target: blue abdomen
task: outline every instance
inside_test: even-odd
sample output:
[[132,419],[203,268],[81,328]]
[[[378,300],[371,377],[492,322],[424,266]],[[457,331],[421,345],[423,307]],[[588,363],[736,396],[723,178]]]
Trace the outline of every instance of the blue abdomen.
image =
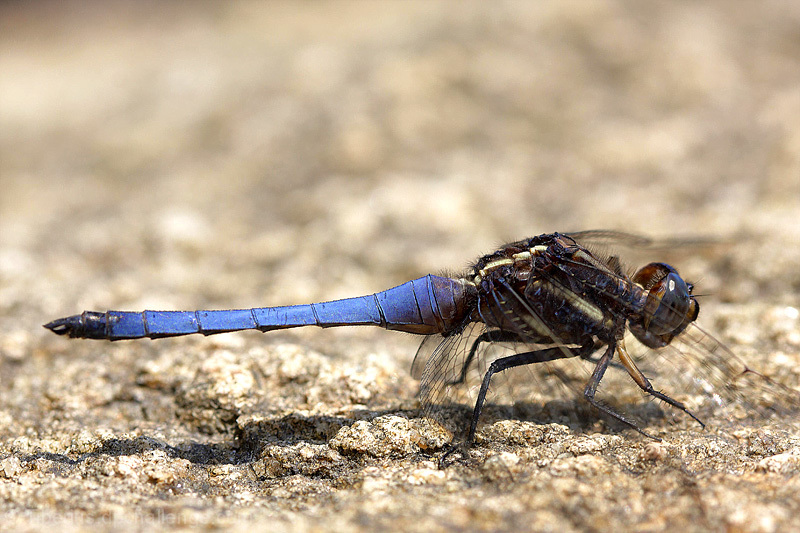
[[249,329],[267,331],[306,326],[332,327],[339,326],[371,325],[418,334],[445,333],[463,321],[468,313],[471,286],[461,280],[429,275],[381,292],[366,296],[302,305],[229,310],[167,311],[128,312],[124,311],[87,312],[53,321],[45,326],[56,333],[72,337],[115,340],[141,338],[158,338],[200,333],[207,335]]

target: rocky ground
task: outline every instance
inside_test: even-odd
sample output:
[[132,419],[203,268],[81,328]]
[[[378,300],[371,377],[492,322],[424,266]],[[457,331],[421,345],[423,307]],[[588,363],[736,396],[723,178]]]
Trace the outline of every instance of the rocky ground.
[[730,423],[712,418],[705,429],[651,401],[641,412],[659,443],[612,423],[568,396],[515,411],[488,408],[475,447],[444,470],[437,467],[447,435],[422,419],[409,370],[419,339],[376,329],[301,330],[115,343],[63,339],[45,331],[40,324],[87,309],[194,309],[293,304],[371,293],[430,272],[458,271],[499,243],[550,231],[610,227],[658,237],[709,235],[723,238],[721,245],[646,252],[676,264],[703,295],[700,323],[748,363],[793,388],[800,379],[800,8],[789,2],[626,3],[576,1],[523,3],[383,2],[246,3],[7,2],[0,5],[0,507],[4,529],[58,531],[225,528],[240,531],[500,530],[781,531],[800,528],[800,432],[791,413]]

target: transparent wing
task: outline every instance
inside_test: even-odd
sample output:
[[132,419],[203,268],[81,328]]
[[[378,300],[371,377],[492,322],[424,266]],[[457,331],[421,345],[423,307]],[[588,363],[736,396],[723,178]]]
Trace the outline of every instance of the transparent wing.
[[644,249],[649,251],[658,250],[670,251],[674,249],[687,246],[692,247],[710,247],[731,244],[734,240],[708,236],[671,238],[654,238],[613,230],[584,230],[586,231],[570,232],[566,234],[583,246],[597,247]]
[[800,392],[782,384],[774,368],[766,372],[769,361],[755,360],[748,362],[735,354],[722,343],[695,324],[691,324],[682,334],[666,347],[654,351],[640,346],[634,356],[638,367],[644,372],[655,388],[685,403],[688,408],[712,427],[753,423],[763,423],[776,416],[785,417],[792,421],[800,411]]
[[[437,422],[453,434],[463,434],[467,429],[481,383],[491,363],[501,357],[552,346],[525,342],[480,342],[471,359],[469,355],[476,341],[490,331],[483,323],[471,323],[459,334],[446,337],[437,336],[425,339],[419,349],[412,368],[412,375],[420,379],[420,400],[424,414]],[[531,364],[510,369],[493,375],[481,419],[518,417],[546,422],[574,423],[577,415],[585,411],[581,394],[582,390],[590,376],[594,364],[578,358]]]
[[[651,262],[656,252],[660,261],[670,263],[679,263],[684,266],[696,263],[697,256],[702,256],[705,268],[711,263],[721,262],[730,247],[745,237],[729,237],[700,236],[671,238],[653,238],[611,230],[587,230],[589,231],[574,232],[567,234],[579,244],[594,253],[597,257],[607,260],[613,257],[618,257],[624,265],[630,267]],[[701,276],[704,271],[698,271]]]

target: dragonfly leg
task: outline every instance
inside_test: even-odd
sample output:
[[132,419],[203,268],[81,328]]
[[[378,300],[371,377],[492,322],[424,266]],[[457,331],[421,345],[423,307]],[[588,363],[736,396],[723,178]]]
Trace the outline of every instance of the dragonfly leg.
[[616,347],[615,343],[611,343],[600,358],[593,372],[591,377],[584,390],[584,396],[589,403],[596,408],[607,415],[612,417],[627,425],[641,434],[656,441],[662,440],[646,432],[633,422],[607,405],[595,399],[595,394],[601,380],[612,359]]
[[[601,356],[595,354],[599,353],[600,348],[604,347],[606,343],[599,340],[595,342],[594,349],[589,351],[584,355],[579,356],[584,360],[595,365],[600,361]],[[613,360],[609,362],[609,367],[618,368],[616,369],[626,370],[626,368],[623,364],[616,361],[617,360]]]
[[498,330],[486,331],[476,338],[471,347],[468,355],[463,364],[458,378],[445,384],[450,385],[455,385],[465,383],[468,370],[478,350],[480,343],[499,342],[525,342],[517,333],[508,331]]
[[659,391],[655,390],[647,378],[637,367],[625,348],[624,344],[620,342],[617,347],[617,352],[623,365],[637,385],[645,392],[650,395],[665,402],[674,407],[683,411],[705,428],[705,423],[696,416],[682,403],[674,399]]
[[530,352],[521,353],[497,359],[491,363],[483,379],[475,405],[467,439],[467,444],[471,444],[474,440],[478,422],[492,376],[496,373],[515,367],[561,359],[571,356],[582,356],[595,348],[593,343],[588,343],[578,348],[569,348],[562,346],[558,346]]

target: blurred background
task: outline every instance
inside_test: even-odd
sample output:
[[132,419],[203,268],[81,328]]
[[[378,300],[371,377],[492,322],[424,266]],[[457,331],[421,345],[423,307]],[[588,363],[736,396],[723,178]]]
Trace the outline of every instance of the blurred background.
[[[69,276],[73,300],[101,305],[91,269],[108,270],[118,288],[127,271],[154,268],[163,282],[149,292],[180,291],[182,270],[190,268],[193,283],[232,276],[217,294],[200,295],[207,303],[299,300],[382,288],[381,284],[443,268],[458,269],[503,241],[556,230],[615,228],[658,236],[772,231],[791,224],[795,238],[800,197],[800,9],[787,2],[632,3],[606,2],[465,3],[457,2],[111,2],[5,2],[0,8],[0,222],[1,274],[13,277],[35,271],[59,286]],[[250,276],[254,263],[264,275]]]
[[[238,353],[273,341],[259,334],[137,344],[69,343],[42,330],[41,323],[86,309],[228,308],[300,303],[372,293],[431,272],[459,271],[503,242],[553,231],[611,228],[660,237],[711,235],[729,239],[729,247],[711,263],[691,255],[675,265],[711,297],[700,319],[727,342],[747,345],[738,352],[762,352],[766,341],[797,352],[797,314],[780,310],[800,301],[800,3],[779,1],[639,2],[574,0],[525,2],[328,1],[302,2],[7,1],[0,3],[0,291],[1,419],[8,438],[62,421],[67,440],[92,413],[104,424],[138,427],[140,417],[82,395],[184,365],[192,376],[207,350],[223,345]],[[378,331],[288,333],[356,363],[373,353],[389,354],[388,372],[404,376],[418,340]],[[155,371],[135,366],[150,357],[161,362]],[[395,378],[412,399],[411,379]]]

